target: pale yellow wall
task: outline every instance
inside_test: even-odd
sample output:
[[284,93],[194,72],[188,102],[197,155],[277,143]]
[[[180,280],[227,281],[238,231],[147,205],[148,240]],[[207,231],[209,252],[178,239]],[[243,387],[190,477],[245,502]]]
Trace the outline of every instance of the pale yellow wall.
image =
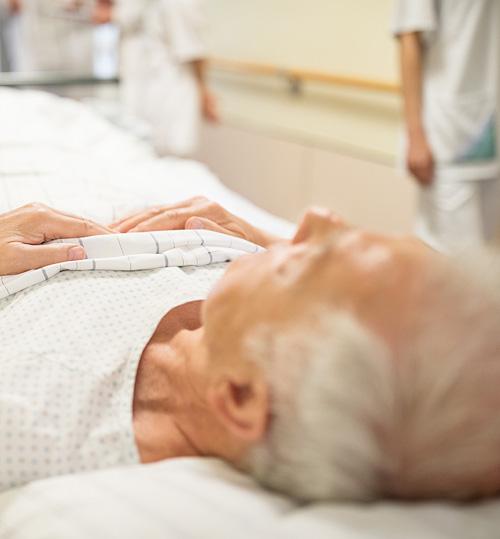
[[264,134],[228,126],[206,126],[202,131],[201,146],[197,157],[208,165],[225,184],[272,213],[296,222],[306,207],[312,205],[328,207],[352,223],[369,229],[394,233],[410,233],[413,227],[416,198],[415,182],[400,177],[391,166],[379,164],[302,144],[278,139]]
[[[395,47],[389,32],[392,0],[206,0],[209,28],[209,44],[212,55],[271,63],[281,66],[316,69],[336,73],[393,81],[398,80]],[[398,96],[322,86],[307,85],[301,97],[291,97],[285,84],[271,80],[215,75],[211,81],[219,95],[224,119],[227,123],[241,127],[247,126],[287,139],[335,149],[386,163],[392,162],[397,152],[400,120],[400,102]]]
[[[230,186],[263,207],[284,217],[295,220],[305,206],[312,204],[328,206],[356,224],[383,231],[408,232],[412,229],[416,198],[414,183],[397,175],[394,164],[397,153],[401,119],[399,96],[321,85],[307,84],[300,95],[290,95],[285,81],[274,78],[249,77],[214,73],[211,82],[219,97],[223,120],[223,126],[204,129],[200,157]],[[389,32],[392,0],[206,0],[210,30],[210,52],[216,56],[274,64],[278,66],[311,69],[340,74],[396,82],[398,78],[395,44]]]
[[210,29],[210,45],[213,52],[225,56],[265,61],[291,66],[307,67],[337,72],[359,74],[374,78],[396,79],[396,72],[392,39],[389,34],[390,19],[393,0],[206,0]]

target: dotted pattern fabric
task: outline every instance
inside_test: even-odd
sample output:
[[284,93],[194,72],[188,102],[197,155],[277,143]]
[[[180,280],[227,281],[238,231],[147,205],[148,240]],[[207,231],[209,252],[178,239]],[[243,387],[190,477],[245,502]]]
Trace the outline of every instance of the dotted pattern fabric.
[[167,268],[134,272],[105,271],[60,273],[48,280],[0,301],[0,341],[2,345],[0,362],[0,490],[5,490],[37,479],[64,474],[137,463],[139,459],[133,431],[132,414],[134,383],[141,354],[163,316],[171,309],[186,302],[205,299],[227,264],[214,264],[205,267]]

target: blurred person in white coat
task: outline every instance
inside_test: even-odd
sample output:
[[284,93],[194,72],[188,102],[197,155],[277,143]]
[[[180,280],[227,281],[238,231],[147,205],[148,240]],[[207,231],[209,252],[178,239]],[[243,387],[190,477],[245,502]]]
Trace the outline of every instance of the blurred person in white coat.
[[121,63],[122,97],[126,112],[145,122],[149,126],[151,139],[157,153],[161,155],[190,156],[197,150],[201,117],[210,121],[217,121],[216,102],[206,83],[206,51],[203,35],[204,26],[201,0],[116,0],[110,8],[112,13],[107,17],[105,2],[101,3],[102,14],[97,17],[98,22],[105,22],[111,18],[121,29]]
[[4,71],[15,71],[17,68],[17,49],[16,45],[17,29],[17,21],[20,8],[20,0],[0,0],[0,72]]
[[398,37],[400,45],[406,131],[406,163],[408,170],[420,187],[419,209],[416,230],[421,239],[440,251],[453,251],[471,245],[480,245],[496,238],[500,222],[500,171],[497,147],[496,119],[498,95],[497,77],[500,66],[500,2],[493,0],[396,0],[393,33]]
[[19,42],[20,46],[19,65],[20,70],[30,72],[46,71],[91,74],[93,70],[93,47],[94,29],[91,23],[91,18],[93,2],[82,0],[18,0],[20,12]]

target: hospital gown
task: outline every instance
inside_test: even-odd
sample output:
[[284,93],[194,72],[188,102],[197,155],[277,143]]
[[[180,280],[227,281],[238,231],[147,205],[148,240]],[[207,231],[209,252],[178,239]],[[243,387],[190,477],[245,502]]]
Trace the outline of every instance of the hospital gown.
[[[144,262],[151,260],[147,245],[153,245],[153,255],[163,259],[162,268],[138,271],[62,271],[47,280],[0,300],[0,339],[2,343],[0,368],[0,491],[19,486],[33,480],[64,474],[139,463],[139,457],[134,435],[132,417],[134,383],[141,355],[159,323],[168,311],[184,303],[205,299],[225,270],[226,263],[210,264],[211,250],[222,258],[231,258],[235,249],[224,249],[207,240],[191,247],[171,248],[160,254],[162,238],[158,237],[155,242],[149,234],[130,235],[129,243],[122,244]],[[115,263],[128,261],[130,255],[110,256],[117,236],[100,238],[92,248],[105,268],[111,259]],[[166,261],[181,263],[182,253],[189,258],[189,252],[196,252],[204,266],[166,267]],[[187,239],[198,234],[187,231]],[[209,254],[203,259],[202,251]]]

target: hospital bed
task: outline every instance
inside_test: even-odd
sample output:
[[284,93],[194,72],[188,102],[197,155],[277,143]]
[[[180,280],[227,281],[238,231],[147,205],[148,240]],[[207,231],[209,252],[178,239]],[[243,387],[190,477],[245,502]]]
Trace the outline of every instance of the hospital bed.
[[[278,537],[356,539],[500,539],[500,503],[496,500],[468,505],[456,505],[443,503],[407,504],[384,502],[366,505],[326,503],[300,506],[288,499],[263,490],[251,480],[218,461],[207,459],[176,459],[151,465],[108,470],[41,481],[0,495],[0,539],[68,539],[197,537],[214,538]],[[39,92],[24,92],[2,89],[0,96],[0,213],[31,201],[38,201],[103,222],[110,222],[126,213],[152,204],[165,203],[200,194],[213,198],[235,213],[277,234],[290,235],[294,226],[261,210],[226,188],[200,163],[173,159],[156,159],[147,144],[112,126],[81,104]],[[0,454],[0,474],[3,465]]]

